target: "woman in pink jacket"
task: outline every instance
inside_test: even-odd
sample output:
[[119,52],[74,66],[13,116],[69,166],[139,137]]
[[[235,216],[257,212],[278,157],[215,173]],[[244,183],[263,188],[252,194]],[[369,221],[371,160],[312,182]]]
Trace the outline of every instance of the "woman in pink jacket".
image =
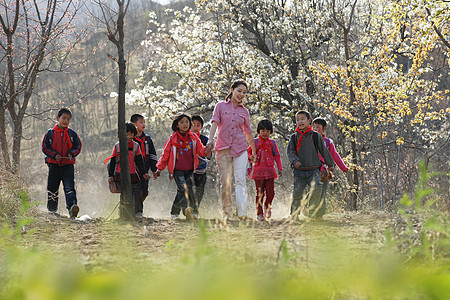
[[197,156],[207,156],[209,154],[197,135],[191,132],[192,120],[188,115],[182,113],[176,115],[173,120],[172,125],[173,134],[169,138],[164,145],[163,152],[156,165],[157,169],[153,178],[155,179],[160,176],[161,171],[168,167],[169,174],[172,174],[177,186],[177,195],[172,206],[171,215],[173,219],[177,219],[181,210],[188,220],[193,220],[193,210],[189,204],[195,202],[195,195],[193,191],[193,171],[197,168],[199,161]]
[[[346,173],[349,169],[345,164],[337,152],[335,147],[333,141],[325,136],[325,132],[327,124],[325,120],[321,118],[316,118],[313,122],[313,130],[321,134],[325,142],[326,146],[330,153],[334,161],[341,170]],[[325,214],[326,208],[326,203],[325,199],[328,187],[328,181],[321,182],[322,188],[320,201],[323,203],[322,207],[319,209],[323,212],[318,212],[316,215],[321,216]],[[321,170],[324,170],[326,166],[322,164]],[[324,158],[320,157],[322,161],[322,159]]]
[[217,140],[214,148],[220,176],[221,186],[222,209],[225,218],[229,220],[233,220],[233,215],[232,194],[231,190],[232,184],[232,177],[234,174],[236,204],[237,216],[242,220],[247,219],[247,208],[248,200],[246,180],[247,154],[248,143],[252,150],[251,160],[254,160],[256,153],[250,122],[250,118],[248,109],[244,107],[243,102],[247,94],[248,89],[248,85],[244,80],[240,79],[232,84],[229,92],[224,101],[219,102],[215,107],[211,121],[211,129],[207,146],[208,150],[212,149],[215,134],[217,129]]

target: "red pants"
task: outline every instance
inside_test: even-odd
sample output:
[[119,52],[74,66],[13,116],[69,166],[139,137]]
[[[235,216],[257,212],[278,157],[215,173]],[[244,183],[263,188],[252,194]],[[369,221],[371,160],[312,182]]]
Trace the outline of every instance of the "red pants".
[[[274,178],[270,178],[272,179],[255,180],[256,190],[256,204],[257,216],[265,213],[266,217],[270,217],[271,214],[270,211],[273,199],[275,194],[274,191]],[[266,199],[264,203],[264,195]],[[263,209],[263,204],[264,206],[264,212]]]

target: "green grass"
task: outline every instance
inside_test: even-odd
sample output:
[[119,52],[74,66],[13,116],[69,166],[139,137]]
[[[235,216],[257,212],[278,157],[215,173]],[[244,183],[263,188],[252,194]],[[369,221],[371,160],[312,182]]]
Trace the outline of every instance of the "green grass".
[[[55,246],[39,246],[32,244],[22,236],[21,228],[30,222],[23,212],[29,207],[26,195],[22,193],[15,226],[5,225],[0,235],[0,299],[153,299],[176,300],[212,299],[216,300],[315,299],[450,299],[449,227],[448,221],[442,213],[431,207],[432,195],[422,180],[412,201],[406,196],[402,199],[403,207],[399,214],[399,221],[403,222],[402,230],[393,228],[386,233],[386,242],[381,250],[361,252],[337,237],[329,237],[325,241],[329,247],[315,254],[314,244],[307,245],[312,249],[293,246],[293,242],[282,238],[277,255],[265,256],[252,246],[249,239],[216,229],[204,223],[199,223],[198,233],[189,240],[182,240],[177,237],[169,240],[162,249],[163,253],[149,252],[147,256],[140,255],[134,248],[139,237],[126,239],[127,231],[118,232],[115,239],[110,241],[115,248],[112,261],[111,250],[100,260],[105,264],[89,269],[75,251],[56,251]],[[219,246],[212,241],[228,239],[234,240],[234,248],[227,244]],[[303,226],[292,229],[301,235]],[[113,226],[125,226],[119,222]]]

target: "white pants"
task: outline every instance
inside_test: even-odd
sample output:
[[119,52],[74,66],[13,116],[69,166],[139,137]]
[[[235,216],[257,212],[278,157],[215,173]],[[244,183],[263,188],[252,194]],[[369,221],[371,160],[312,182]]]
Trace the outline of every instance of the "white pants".
[[221,191],[222,207],[225,217],[232,217],[232,211],[231,185],[232,179],[232,169],[234,168],[235,189],[236,197],[236,204],[238,216],[247,216],[247,210],[248,198],[246,180],[246,171],[248,158],[247,151],[245,151],[237,157],[233,157],[232,158],[230,148],[222,150],[216,151],[216,159],[218,164],[221,186]]

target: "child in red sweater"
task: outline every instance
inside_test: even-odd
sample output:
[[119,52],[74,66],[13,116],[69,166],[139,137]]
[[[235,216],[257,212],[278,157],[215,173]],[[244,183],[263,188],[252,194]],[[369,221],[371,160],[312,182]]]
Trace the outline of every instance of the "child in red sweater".
[[173,133],[166,142],[164,146],[163,151],[156,166],[157,170],[154,175],[154,179],[160,176],[161,171],[167,166],[170,174],[172,174],[177,186],[177,195],[173,203],[171,211],[171,215],[173,219],[177,219],[181,210],[188,220],[193,220],[193,210],[191,206],[195,203],[195,195],[193,191],[193,171],[198,168],[199,161],[198,156],[206,156],[210,154],[206,152],[206,149],[197,135],[191,132],[192,120],[188,115],[182,113],[175,116],[172,123],[172,127]]
[[[274,179],[278,179],[278,176],[282,176],[282,165],[279,151],[275,141],[269,138],[273,131],[273,126],[270,120],[265,119],[260,121],[257,126],[258,138],[254,139],[256,150],[256,161],[249,170],[249,177],[255,180],[256,190],[256,201],[257,219],[262,221],[271,217],[271,207],[274,196]],[[248,151],[249,159],[252,153],[250,146]],[[275,162],[277,167],[278,173],[275,169]],[[263,199],[265,194],[266,198],[264,203]]]

